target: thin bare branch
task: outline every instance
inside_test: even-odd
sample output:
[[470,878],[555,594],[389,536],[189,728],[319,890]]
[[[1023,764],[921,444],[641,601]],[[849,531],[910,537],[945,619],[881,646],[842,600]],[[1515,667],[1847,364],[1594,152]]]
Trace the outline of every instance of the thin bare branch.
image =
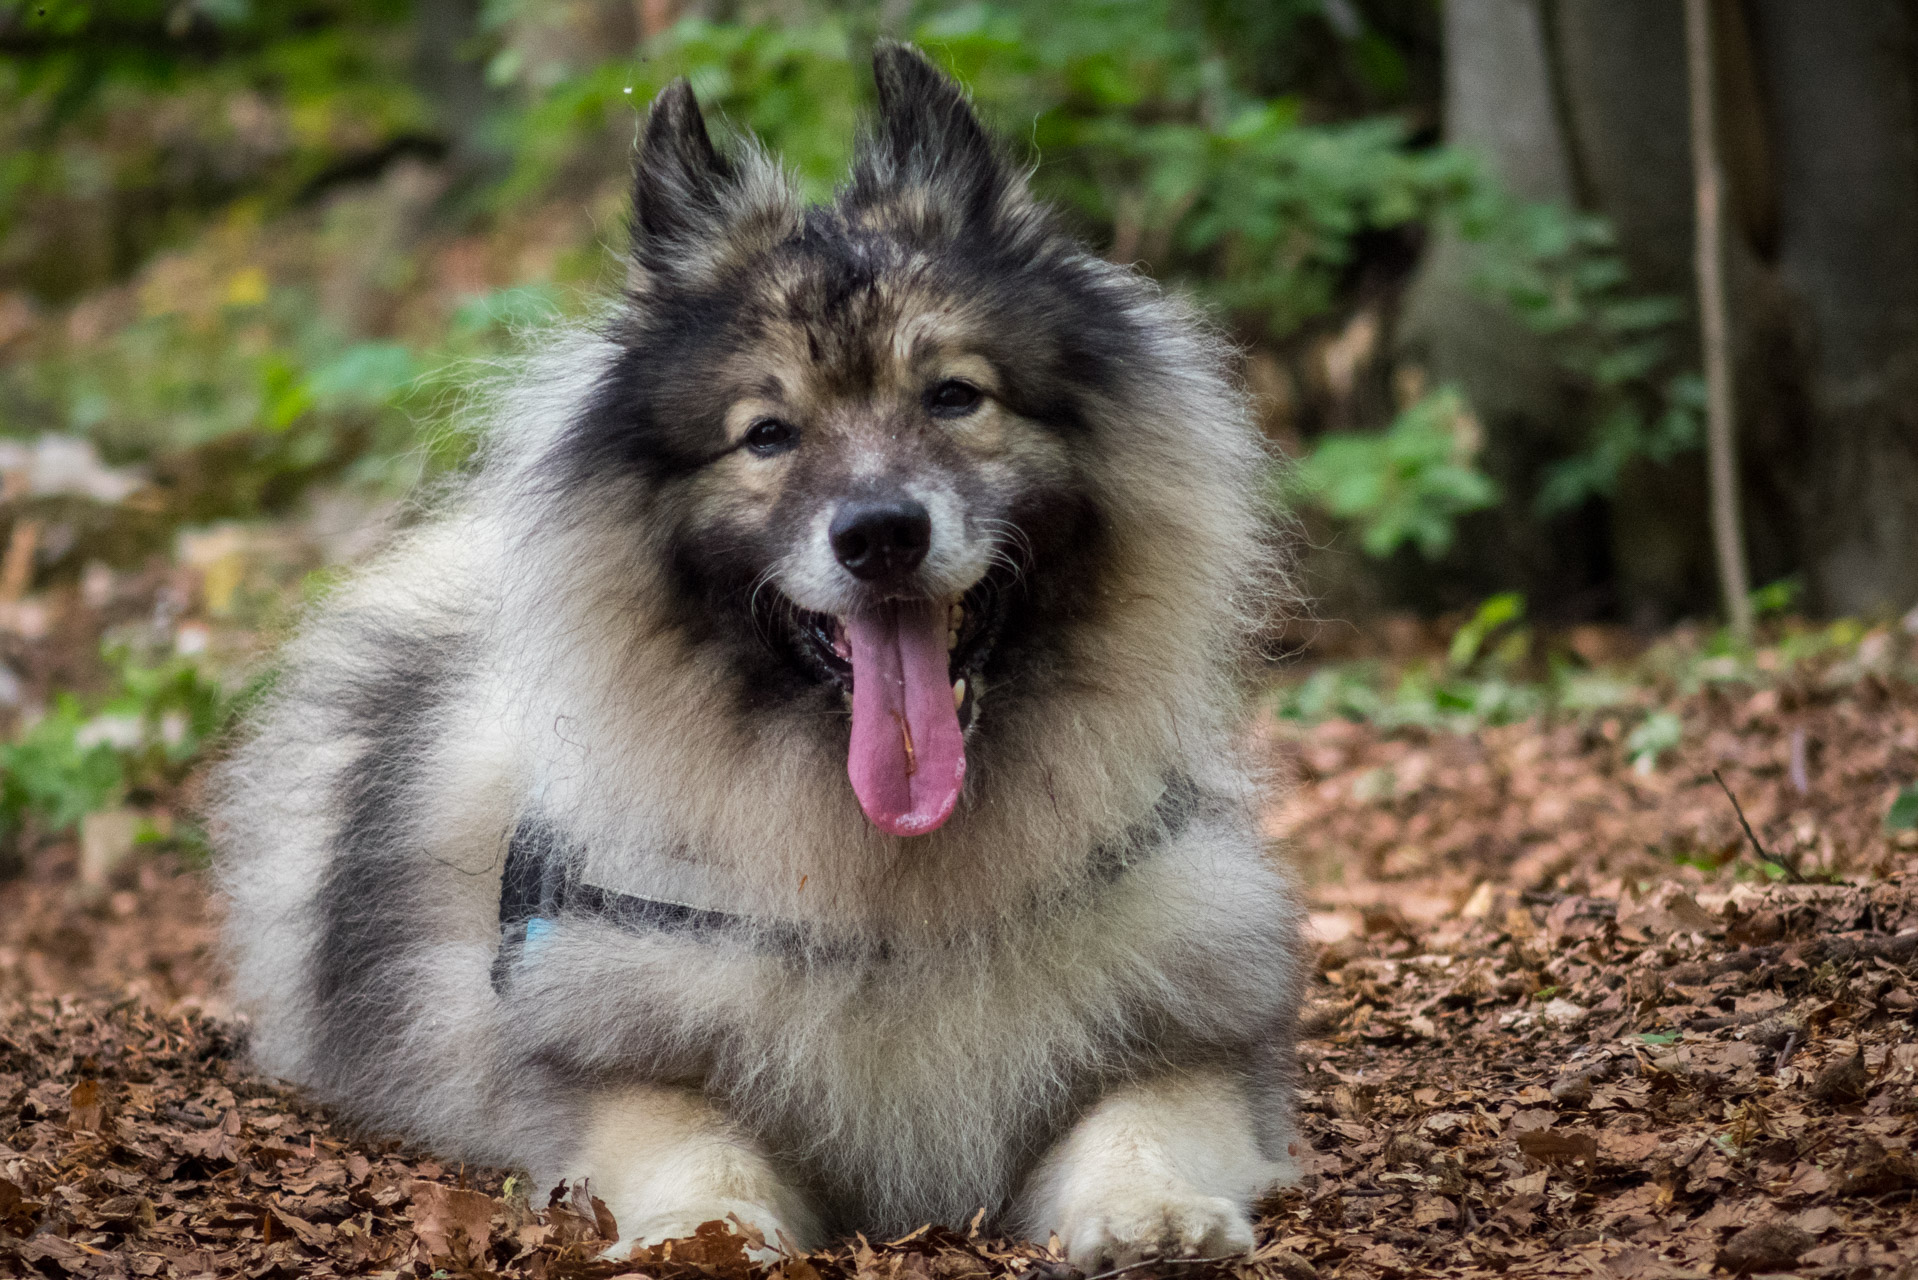
[[1144,1259],[1128,1265],[1088,1275],[1085,1280],[1111,1280],[1115,1277],[1148,1268],[1170,1266],[1191,1266],[1229,1262],[1244,1255],[1236,1253],[1211,1257],[1184,1258],[1178,1257],[1157,1257]]
[[1775,857],[1766,851],[1747,820],[1736,796],[1725,782],[1718,770],[1714,769],[1711,774],[1731,803],[1746,837],[1761,863],[1777,866],[1782,869],[1791,883],[1799,884],[1807,882],[1793,861],[1783,857]]
[[1726,614],[1733,633],[1741,642],[1749,643],[1753,634],[1753,610],[1739,508],[1728,309],[1724,275],[1722,183],[1716,132],[1710,0],[1685,0],[1690,93],[1690,121],[1696,202],[1696,259],[1702,348],[1707,382],[1707,443],[1712,535]]

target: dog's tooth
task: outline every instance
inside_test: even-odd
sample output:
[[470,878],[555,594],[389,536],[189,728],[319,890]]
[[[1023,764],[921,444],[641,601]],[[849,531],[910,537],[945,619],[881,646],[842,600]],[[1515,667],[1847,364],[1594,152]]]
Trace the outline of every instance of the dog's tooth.
[[964,620],[964,605],[955,601],[949,608],[949,629],[955,632],[962,628]]
[[964,701],[967,683],[965,679],[961,678],[953,683],[953,690],[955,710],[961,709]]
[[958,630],[954,630],[949,630],[947,634],[947,643],[949,652],[956,648],[959,638]]

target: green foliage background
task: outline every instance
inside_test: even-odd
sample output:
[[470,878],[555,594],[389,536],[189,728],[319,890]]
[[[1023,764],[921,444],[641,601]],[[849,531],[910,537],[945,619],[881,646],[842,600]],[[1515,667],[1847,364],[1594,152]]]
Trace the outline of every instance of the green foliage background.
[[[578,311],[610,275],[630,145],[645,103],[672,77],[687,75],[712,111],[780,152],[810,196],[830,194],[869,96],[865,56],[882,31],[912,37],[970,85],[983,111],[1035,164],[1034,185],[1107,250],[1199,295],[1248,344],[1283,344],[1340,310],[1371,237],[1409,233],[1444,219],[1494,247],[1485,287],[1562,344],[1567,370],[1596,388],[1590,449],[1558,463],[1532,499],[1546,515],[1604,492],[1631,457],[1664,457],[1695,444],[1695,381],[1672,375],[1660,335],[1681,316],[1674,301],[1632,297],[1602,225],[1587,217],[1502,202],[1467,156],[1429,143],[1437,10],[1422,2],[1046,0],[959,4],[706,5],[643,41],[625,4],[375,0],[56,0],[5,7],[0,105],[0,280],[16,306],[70,311],[0,370],[0,431],[84,434],[112,461],[156,465],[177,516],[197,520],[283,511],[315,480],[401,487],[461,455],[457,438],[429,431],[468,360],[504,349],[528,317]],[[1299,494],[1365,526],[1364,550],[1384,556],[1403,543],[1442,557],[1457,517],[1494,501],[1469,452],[1422,464],[1418,440],[1451,402],[1403,408],[1381,445],[1329,441]],[[433,287],[430,241],[466,235],[508,244],[541,219],[566,227],[536,260],[463,293]],[[372,192],[423,166],[429,191],[400,229]]]
[[[1485,245],[1485,290],[1549,339],[1592,406],[1586,446],[1556,462],[1535,493],[1503,493],[1478,467],[1484,432],[1456,390],[1407,384],[1371,397],[1360,419],[1273,430],[1301,459],[1279,491],[1351,529],[1366,555],[1447,557],[1460,522],[1500,502],[1544,517],[1604,493],[1633,457],[1665,458],[1696,443],[1696,379],[1672,365],[1669,337],[1683,307],[1634,293],[1602,223],[1564,210],[1515,204],[1488,185],[1471,157],[1436,144],[1437,7],[1433,0],[1005,0],[994,3],[645,3],[620,0],[7,0],[0,4],[0,439],[76,438],[141,484],[125,502],[11,492],[5,516],[60,532],[33,545],[28,588],[73,581],[93,562],[131,572],[220,521],[290,520],[319,492],[387,500],[466,456],[457,412],[504,355],[545,322],[586,313],[617,280],[631,148],[647,101],[675,76],[688,76],[712,116],[774,148],[814,198],[831,194],[871,96],[866,58],[879,35],[910,37],[960,77],[1047,197],[1097,246],[1200,298],[1250,355],[1305,363],[1384,276],[1401,281],[1424,236],[1446,226]],[[125,636],[75,689],[23,714],[0,760],[0,829],[70,827],[84,812],[168,785],[225,714],[219,684]],[[239,579],[207,595],[206,611],[235,626],[269,629],[286,600]],[[1378,386],[1390,384],[1389,360],[1372,358]],[[644,13],[677,19],[647,34]]]

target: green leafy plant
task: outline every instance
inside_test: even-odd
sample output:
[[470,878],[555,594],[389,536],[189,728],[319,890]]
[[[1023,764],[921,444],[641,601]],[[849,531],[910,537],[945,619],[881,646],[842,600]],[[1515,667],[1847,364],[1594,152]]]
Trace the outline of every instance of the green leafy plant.
[[1327,309],[1360,233],[1417,222],[1463,194],[1476,172],[1468,158],[1447,148],[1411,148],[1405,123],[1389,116],[1349,122],[1310,123],[1297,99],[1261,95],[1236,74],[1221,33],[1204,22],[1204,9],[1156,0],[1070,0],[1066,3],[972,4],[937,12],[920,24],[915,35],[971,84],[988,113],[1028,131],[1042,161],[1036,179],[1040,193],[1073,209],[1108,241],[1113,258],[1145,261],[1160,277],[1183,280],[1251,328],[1282,336]]
[[42,296],[66,299],[106,282],[153,251],[180,240],[193,224],[243,198],[262,210],[290,208],[318,179],[428,129],[433,112],[409,73],[408,5],[398,0],[236,0],[175,4],[143,0],[47,0],[5,6],[6,53],[0,71],[0,289],[22,281]]
[[1503,630],[1504,635],[1494,655],[1500,665],[1509,667],[1524,659],[1530,649],[1530,631],[1521,625],[1525,611],[1525,599],[1521,593],[1509,592],[1494,595],[1482,603],[1471,618],[1455,632],[1448,650],[1448,664],[1457,669],[1469,668],[1485,649],[1488,641]]
[[15,841],[29,826],[43,834],[65,834],[89,814],[176,788],[211,739],[226,725],[234,701],[189,658],[175,656],[149,665],[125,647],[114,647],[104,654],[115,675],[112,688],[99,699],[84,699],[72,693],[59,694],[50,710],[12,743],[0,744],[0,839]]
[[1482,437],[1476,422],[1455,390],[1443,387],[1409,406],[1381,433],[1333,433],[1321,438],[1291,477],[1294,493],[1333,516],[1354,522],[1359,527],[1361,545],[1367,554],[1383,558],[1409,542],[1427,559],[1437,559],[1452,547],[1458,516],[1493,505],[1499,498],[1496,485],[1473,465]]
[[1661,709],[1652,711],[1626,737],[1625,746],[1634,771],[1647,776],[1655,771],[1661,756],[1679,746],[1683,738],[1683,725],[1681,719],[1671,711]]
[[642,60],[623,59],[589,67],[542,70],[525,65],[509,50],[491,69],[496,82],[516,82],[528,103],[508,121],[515,161],[513,172],[493,198],[503,207],[535,198],[607,133],[630,135],[647,103],[674,78],[687,76],[709,114],[737,129],[750,132],[781,156],[810,197],[826,195],[845,168],[865,86],[862,68],[854,55],[854,31],[844,16],[828,15],[802,22],[722,23],[686,18],[650,44]]
[[[1467,171],[1435,189],[1426,213],[1449,218],[1480,248],[1476,286],[1549,341],[1554,357],[1584,398],[1585,433],[1578,448],[1544,467],[1531,501],[1535,516],[1546,518],[1615,492],[1622,473],[1637,460],[1661,464],[1700,446],[1704,387],[1696,373],[1677,366],[1676,336],[1687,311],[1679,299],[1637,293],[1605,219],[1554,205],[1513,200],[1477,172]],[[1441,424],[1471,421],[1469,409],[1455,389],[1441,389],[1409,407],[1380,435],[1336,434],[1317,443],[1302,475],[1318,488],[1317,506],[1360,524],[1366,552],[1385,556],[1409,540],[1428,560],[1441,557],[1453,542],[1458,518],[1501,500],[1496,485],[1472,464],[1477,449],[1447,451]]]
[[85,815],[117,803],[126,781],[120,752],[114,743],[88,734],[90,718],[76,695],[61,693],[49,713],[16,742],[0,746],[0,826],[8,838],[16,836],[31,815],[51,833],[71,831]]
[[1612,495],[1625,468],[1639,458],[1661,464],[1701,445],[1704,383],[1694,370],[1676,367],[1678,333],[1689,311],[1679,298],[1635,292],[1607,220],[1553,204],[1515,201],[1486,184],[1452,208],[1466,234],[1481,244],[1478,287],[1507,305],[1524,324],[1548,339],[1557,361],[1585,392],[1587,429],[1583,447],[1546,467],[1532,502],[1540,517],[1572,509],[1592,497]]
[[1918,829],[1918,782],[1903,786],[1896,796],[1885,818],[1885,826],[1888,831],[1901,831]]
[[1754,616],[1761,618],[1782,616],[1793,612],[1798,606],[1804,585],[1798,577],[1793,576],[1770,583],[1753,590],[1750,595]]
[[[1918,650],[1901,646],[1888,628],[1866,628],[1851,619],[1817,626],[1792,617],[1768,620],[1758,647],[1730,646],[1715,632],[1679,632],[1631,659],[1591,666],[1527,626],[1521,597],[1503,593],[1488,599],[1453,633],[1446,651],[1391,664],[1371,658],[1322,664],[1283,680],[1273,692],[1273,711],[1282,718],[1307,724],[1338,718],[1390,729],[1403,726],[1463,733],[1536,715],[1571,717],[1588,724],[1607,724],[1606,736],[1638,737],[1624,748],[1635,764],[1643,752],[1653,768],[1682,739],[1683,721],[1650,723],[1648,714],[1677,697],[1689,697],[1712,685],[1740,684],[1757,688],[1793,684],[1835,689],[1866,679],[1918,680]],[[1918,824],[1918,783],[1911,783],[1894,809],[1898,820]]]

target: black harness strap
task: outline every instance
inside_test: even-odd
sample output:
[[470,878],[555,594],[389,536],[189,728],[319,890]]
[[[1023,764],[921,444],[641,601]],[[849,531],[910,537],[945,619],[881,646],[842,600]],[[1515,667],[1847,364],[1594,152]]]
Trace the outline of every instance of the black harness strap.
[[[510,840],[501,884],[500,917],[501,941],[490,973],[495,990],[504,991],[514,964],[526,953],[529,943],[564,915],[592,917],[635,933],[659,931],[711,934],[752,928],[759,943],[788,954],[815,949],[826,955],[886,955],[890,950],[883,941],[870,947],[819,946],[806,926],[786,922],[770,926],[733,913],[622,893],[583,881],[561,833],[535,817],[521,821]],[[1224,802],[1201,791],[1187,775],[1180,773],[1168,777],[1165,790],[1148,815],[1090,853],[1087,872],[1096,883],[1109,884],[1187,829],[1195,815]]]
[[510,839],[501,887],[500,916],[501,942],[491,971],[494,988],[503,991],[513,963],[524,954],[529,939],[564,915],[592,916],[633,932],[664,931],[716,931],[745,925],[745,917],[673,901],[648,899],[611,890],[582,880],[559,832],[537,819],[523,819]]
[[500,919],[502,926],[524,926],[529,919],[555,915],[568,897],[565,870],[567,863],[556,832],[546,825],[530,820],[519,823],[510,840],[501,888]]

